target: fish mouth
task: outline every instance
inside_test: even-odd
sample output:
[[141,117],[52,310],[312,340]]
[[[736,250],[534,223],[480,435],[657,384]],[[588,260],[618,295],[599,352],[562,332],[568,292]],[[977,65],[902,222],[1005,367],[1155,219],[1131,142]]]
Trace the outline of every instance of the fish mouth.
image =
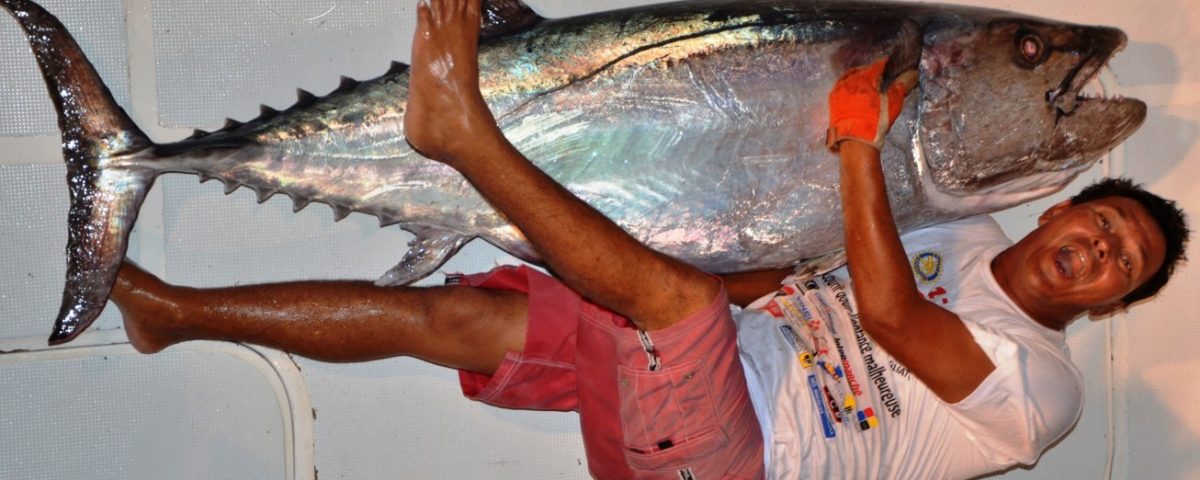
[[1055,111],[1056,123],[1066,117],[1072,116],[1081,105],[1090,102],[1110,102],[1119,103],[1128,101],[1122,97],[1108,98],[1085,92],[1085,87],[1095,79],[1101,68],[1117,53],[1124,48],[1128,37],[1118,29],[1106,27],[1094,27],[1092,35],[1081,35],[1080,38],[1087,38],[1086,43],[1074,46],[1077,50],[1089,52],[1064,77],[1057,87],[1046,92],[1046,102]]
[[1058,273],[1063,277],[1069,279],[1074,279],[1082,277],[1086,264],[1086,260],[1082,252],[1068,246],[1064,246],[1059,249],[1054,258],[1055,267]]

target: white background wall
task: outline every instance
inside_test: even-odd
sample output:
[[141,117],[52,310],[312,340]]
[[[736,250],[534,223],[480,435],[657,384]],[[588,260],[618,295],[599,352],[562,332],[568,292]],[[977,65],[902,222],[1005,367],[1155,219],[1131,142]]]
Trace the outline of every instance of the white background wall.
[[[43,347],[61,290],[66,197],[55,123],[39,75],[13,21],[0,18],[0,326],[0,478],[309,478],[316,467],[322,478],[585,478],[575,415],[502,411],[461,400],[454,373],[403,358],[355,365],[332,365],[234,345],[199,343],[178,346],[151,357],[136,355],[126,344],[115,309],[105,313],[92,332],[65,348]],[[258,102],[286,108],[298,86],[320,94],[335,87],[339,74],[365,79],[383,73],[391,60],[407,61],[414,7],[410,0],[124,0],[45,0],[45,5],[64,19],[138,123],[157,141],[180,138],[193,127],[214,128],[227,116],[243,120],[257,115]],[[1200,283],[1193,268],[1185,268],[1159,298],[1107,321],[1080,320],[1070,330],[1070,346],[1087,379],[1087,410],[1072,436],[1050,451],[1035,470],[1009,473],[1019,478],[1200,478],[1200,417],[1191,411],[1200,401],[1199,315],[1191,293]],[[296,215],[283,197],[258,206],[248,191],[223,196],[219,184],[198,185],[192,176],[167,176],[154,189],[142,213],[129,255],[174,283],[208,286],[310,278],[374,278],[398,261],[410,236],[394,228],[378,229],[373,218],[355,214],[335,225],[326,206],[314,205]],[[1200,69],[1192,50],[1200,35],[1200,0],[1111,1],[964,0],[970,3],[1083,23],[1118,26],[1130,36],[1130,46],[1112,63],[1108,91],[1144,99],[1150,107],[1147,123],[1106,162],[1077,184],[1107,174],[1125,174],[1180,202],[1190,213],[1200,211],[1200,151],[1196,150]],[[511,259],[477,241],[453,259],[446,271],[477,271]],[[543,16],[552,17],[652,2],[531,1]],[[1030,230],[1039,212],[1062,195],[1002,213],[1002,223],[1015,236]]]

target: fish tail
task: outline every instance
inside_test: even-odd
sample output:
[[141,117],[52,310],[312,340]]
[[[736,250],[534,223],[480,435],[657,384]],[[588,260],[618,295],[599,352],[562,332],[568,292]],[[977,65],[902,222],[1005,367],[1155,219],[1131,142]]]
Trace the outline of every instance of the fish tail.
[[60,309],[49,343],[55,345],[70,341],[84,331],[99,315],[105,305],[117,272],[123,260],[128,238],[138,211],[157,173],[138,161],[139,153],[153,147],[152,143],[118,104],[76,42],[58,19],[38,5],[28,0],[0,0],[0,5],[16,19],[26,34],[58,114],[70,198],[66,280]]

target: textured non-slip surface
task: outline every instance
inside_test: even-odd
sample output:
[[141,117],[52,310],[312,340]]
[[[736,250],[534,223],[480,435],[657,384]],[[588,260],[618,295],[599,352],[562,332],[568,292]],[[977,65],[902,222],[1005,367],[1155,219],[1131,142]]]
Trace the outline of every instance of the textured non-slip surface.
[[[6,14],[0,13],[0,93],[5,99],[0,103],[0,136],[57,135],[59,126],[43,80],[25,36],[15,21]],[[39,3],[66,24],[121,105],[128,107],[128,77],[124,3],[120,0],[46,0]]]
[[52,353],[9,354],[0,358],[0,478],[6,479],[238,479],[286,479],[283,417],[277,398],[258,371],[233,356],[173,349],[152,357],[141,355],[124,346],[87,349],[67,359]]
[[341,74],[362,80],[383,74],[392,60],[408,59],[407,38],[411,33],[413,2],[382,0],[268,0],[225,2],[201,0],[154,1],[153,14],[160,124],[171,127],[216,127],[227,117],[244,121],[258,114],[259,103],[282,109],[296,102],[295,88],[303,88],[319,95],[336,88]]
[[[2,165],[0,169],[0,339],[48,336],[59,306],[64,281],[67,207],[66,168],[61,165]],[[93,328],[106,329],[119,325],[119,318],[114,309],[107,309]]]

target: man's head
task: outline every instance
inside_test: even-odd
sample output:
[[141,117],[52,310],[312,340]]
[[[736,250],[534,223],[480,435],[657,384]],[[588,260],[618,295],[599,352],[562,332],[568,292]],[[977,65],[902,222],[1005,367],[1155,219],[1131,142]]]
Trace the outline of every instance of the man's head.
[[1168,200],[1149,192],[1139,185],[1126,178],[1106,178],[1087,187],[1070,199],[1071,204],[1077,205],[1107,197],[1122,197],[1134,200],[1152,217],[1163,236],[1165,243],[1164,260],[1150,278],[1121,299],[1124,304],[1128,305],[1156,294],[1166,283],[1178,265],[1186,261],[1185,251],[1190,232],[1183,212],[1174,201]]
[[1107,179],[1086,188],[1079,195],[1050,207],[1039,219],[1039,227],[996,258],[993,264],[999,282],[1014,301],[1040,322],[1053,328],[1062,328],[1084,311],[1098,316],[1114,312],[1134,302],[1152,295],[1162,287],[1174,269],[1183,259],[1188,233],[1184,216],[1175,203],[1153,195],[1126,179]]

